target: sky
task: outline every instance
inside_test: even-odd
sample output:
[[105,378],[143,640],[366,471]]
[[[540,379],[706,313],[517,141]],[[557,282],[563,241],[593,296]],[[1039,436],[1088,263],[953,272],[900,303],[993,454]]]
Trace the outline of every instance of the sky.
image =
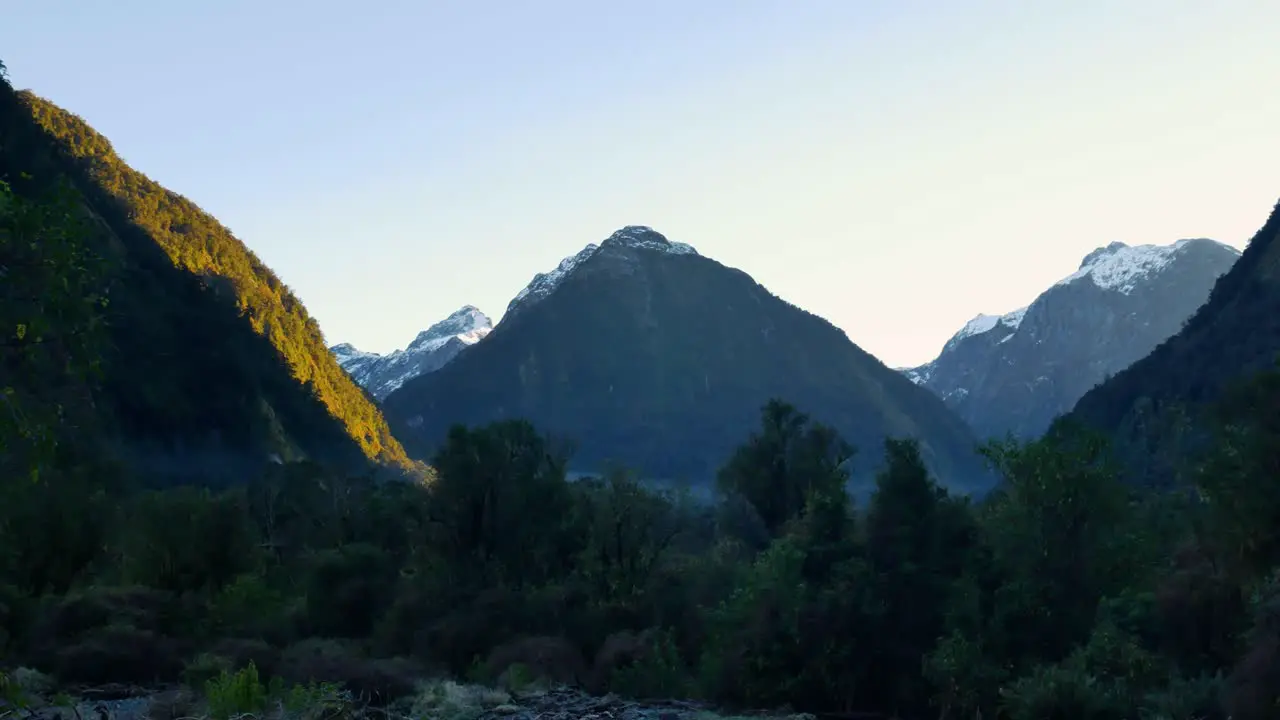
[[532,276],[627,224],[645,224],[749,275],[778,295],[828,319],[891,367],[925,363],[969,317],[1017,309],[1076,268],[1090,249],[1113,242],[1166,244],[1185,237],[1210,237],[1243,249],[1280,197],[1280,3],[1257,0],[1081,0],[1068,3],[1013,0],[443,0],[294,1],[45,0],[7,3],[0,26],[0,54],[16,87],[29,88],[87,119],[136,168],[214,213],[302,298],[329,340],[381,352],[405,346],[418,331],[468,303],[497,318]]

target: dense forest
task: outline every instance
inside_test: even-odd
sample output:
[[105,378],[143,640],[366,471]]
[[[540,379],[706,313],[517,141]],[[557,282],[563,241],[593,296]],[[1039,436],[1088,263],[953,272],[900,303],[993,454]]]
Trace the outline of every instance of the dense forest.
[[[647,489],[625,467],[572,483],[565,478],[572,448],[521,419],[450,429],[431,459],[435,474],[423,482],[390,482],[328,462],[291,458],[246,472],[232,484],[144,487],[104,460],[141,429],[232,432],[263,401],[293,419],[277,426],[327,441],[367,422],[363,451],[392,448],[371,402],[334,425],[333,387],[312,381],[313,397],[294,394],[318,332],[288,294],[191,206],[124,168],[105,143],[68,115],[0,86],[0,592],[0,715],[21,714],[71,693],[180,685],[150,717],[232,719],[280,708],[311,718],[351,717],[373,707],[417,717],[478,717],[476,708],[450,706],[421,680],[442,675],[515,690],[553,681],[631,697],[696,697],[726,708],[782,707],[825,713],[871,712],[907,717],[1043,719],[1274,718],[1280,711],[1280,425],[1280,371],[1264,370],[1219,397],[1196,451],[1180,462],[1182,484],[1158,493],[1131,482],[1104,438],[1066,421],[1044,440],[988,443],[982,450],[1001,484],[979,503],[949,494],[930,474],[913,439],[853,449],[837,431],[783,401],[770,401],[719,467],[715,505]],[[851,453],[884,453],[868,502],[856,504],[845,491]],[[46,153],[18,106],[68,143],[65,153]],[[153,237],[192,236],[202,241],[155,248]],[[232,284],[235,302],[220,303],[219,277]],[[249,426],[247,443],[274,428]],[[213,336],[235,356],[217,359]]]
[[889,441],[871,502],[855,508],[846,492],[842,461],[851,449],[833,432],[781,402],[763,408],[760,428],[728,459],[718,478],[725,500],[714,507],[647,490],[621,469],[594,480],[565,481],[566,450],[520,420],[453,430],[432,462],[439,475],[431,486],[343,478],[310,463],[291,464],[221,493],[194,487],[118,495],[52,479],[6,484],[0,506],[5,656],[66,683],[153,683],[183,680],[223,704],[219,682],[262,686],[241,703],[256,703],[272,687],[341,687],[379,703],[412,702],[418,678],[438,673],[512,686],[544,679],[633,696],[701,697],[727,707],[791,707],[815,712],[878,711],[903,717],[1114,718],[1269,718],[1280,708],[1280,544],[1276,540],[1280,503],[1274,480],[1280,426],[1265,408],[1280,400],[1280,374],[1270,372],[1223,406],[1217,444],[1194,468],[1198,493],[1137,494],[1121,481],[1098,438],[1089,435],[988,445],[984,452],[1003,477],[1001,489],[978,506],[942,491],[927,473],[913,441]]

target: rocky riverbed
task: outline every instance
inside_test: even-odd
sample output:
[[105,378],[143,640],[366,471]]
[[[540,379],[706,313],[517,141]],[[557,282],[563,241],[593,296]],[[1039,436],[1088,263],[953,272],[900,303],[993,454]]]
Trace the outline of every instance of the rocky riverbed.
[[[384,720],[723,720],[753,718],[776,720],[815,720],[811,715],[777,712],[730,716],[701,703],[672,700],[631,700],[612,695],[593,696],[575,688],[555,687],[516,692],[446,681],[428,681],[416,696],[402,700],[389,708],[367,708],[354,701],[342,712],[288,713],[279,708],[259,716],[247,715],[233,720],[354,720],[361,718]],[[151,689],[110,687],[73,689],[63,693],[28,694],[20,707],[0,698],[0,720],[199,720],[209,717],[188,688]]]

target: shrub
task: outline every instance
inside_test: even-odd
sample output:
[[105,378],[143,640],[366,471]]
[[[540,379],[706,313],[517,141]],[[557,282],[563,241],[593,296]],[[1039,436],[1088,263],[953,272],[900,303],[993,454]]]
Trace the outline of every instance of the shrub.
[[610,691],[626,696],[638,698],[686,697],[691,689],[690,674],[677,649],[672,635],[668,632],[657,632],[647,635],[642,651],[628,663],[615,665],[608,676],[608,687]]
[[511,666],[518,664],[524,666],[532,679],[549,681],[558,684],[582,684],[587,678],[586,666],[579,650],[564,638],[545,636],[536,636],[521,639],[501,645],[491,652],[483,668],[484,675],[493,678],[501,677]]
[[1004,707],[1010,720],[1124,720],[1129,717],[1131,708],[1126,708],[1117,696],[1115,687],[1112,683],[1096,678],[1074,664],[1041,666],[1031,674],[1016,681],[1003,692]]
[[207,681],[204,687],[208,713],[213,720],[228,720],[234,716],[259,713],[267,708],[269,699],[267,687],[260,681],[256,666],[251,663],[246,667],[233,673],[224,670],[216,677]]
[[179,678],[183,669],[179,643],[148,630],[142,630],[125,625],[112,625],[88,633],[82,640],[54,650],[49,660],[49,669],[63,681],[95,684],[118,683],[148,683],[156,681],[172,681]]
[[406,659],[371,659],[362,657],[351,648],[333,640],[311,640],[287,648],[281,655],[279,674],[286,682],[302,685],[317,683],[341,686],[360,698],[379,704],[388,704],[398,699],[413,695],[417,690],[417,679],[423,674],[418,666]]

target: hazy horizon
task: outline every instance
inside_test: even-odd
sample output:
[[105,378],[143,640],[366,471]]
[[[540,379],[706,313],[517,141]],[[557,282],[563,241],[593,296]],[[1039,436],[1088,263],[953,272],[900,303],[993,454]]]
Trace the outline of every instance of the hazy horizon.
[[1234,0],[1218,3],[1091,0],[1060,6],[984,1],[965,3],[750,0],[597,4],[574,0],[444,3],[384,2],[361,7],[325,0],[298,11],[241,0],[187,7],[150,0],[101,5],[54,0],[12,7],[0,32],[0,53],[13,81],[84,117],[137,169],[195,201],[228,226],[301,297],[328,339],[378,353],[404,347],[421,330],[470,303],[498,321],[509,300],[537,273],[627,224],[645,224],[721,263],[742,269],[774,293],[829,320],[892,368],[927,362],[968,319],[1013,310],[1073,271],[1089,251],[1117,240],[1135,246],[1203,236],[1243,249],[1280,196],[1280,100],[1268,91],[1280,71],[1273,35],[1280,6]]

